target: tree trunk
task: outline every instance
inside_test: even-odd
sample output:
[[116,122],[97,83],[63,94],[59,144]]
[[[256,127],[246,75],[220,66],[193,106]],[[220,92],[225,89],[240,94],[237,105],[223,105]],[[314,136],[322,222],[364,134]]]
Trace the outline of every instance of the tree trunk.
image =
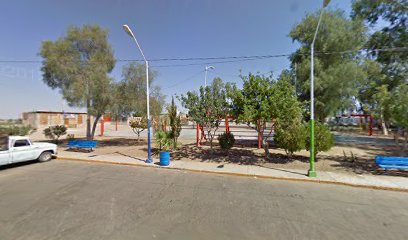
[[92,138],[91,133],[91,120],[90,118],[91,116],[88,112],[87,114],[86,129],[86,136],[89,141]]
[[91,119],[90,108],[90,100],[91,99],[87,98],[87,104],[86,102],[87,108],[87,113],[86,130],[86,135],[88,140],[92,139],[91,130],[91,121],[90,117]]
[[404,156],[407,151],[408,136],[408,131],[405,131],[404,134],[404,138],[405,140],[403,144],[403,154]]
[[95,134],[95,129],[96,131],[97,124],[101,116],[102,115],[97,115],[95,119],[93,124],[92,129],[91,137],[88,139],[93,139]]
[[176,149],[177,147],[177,139],[175,136],[173,139],[173,148]]
[[381,125],[383,132],[383,133],[386,137],[388,135],[388,131],[384,118],[383,114],[382,112],[380,116],[381,120]]
[[400,148],[400,141],[399,143],[400,133],[399,135],[400,131],[399,129],[393,133],[394,140],[397,147]]
[[267,138],[262,137],[262,144],[265,152],[265,156],[267,159],[270,155],[269,148],[269,143],[267,142]]

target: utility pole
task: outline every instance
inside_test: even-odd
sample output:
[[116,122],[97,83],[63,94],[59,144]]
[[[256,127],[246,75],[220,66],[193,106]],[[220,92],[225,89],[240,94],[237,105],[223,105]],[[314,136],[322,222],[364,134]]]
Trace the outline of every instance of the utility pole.
[[310,74],[311,78],[310,93],[310,102],[311,100],[310,107],[310,128],[311,130],[310,135],[311,139],[310,144],[310,167],[308,172],[308,176],[311,177],[316,177],[317,175],[315,169],[315,151],[314,146],[315,148],[314,139],[315,141],[314,126],[314,73],[314,46],[317,35],[322,18],[324,11],[325,7],[329,4],[330,0],[324,0],[323,2],[323,6],[321,9],[319,18],[318,23],[316,28],[311,46],[311,70]]

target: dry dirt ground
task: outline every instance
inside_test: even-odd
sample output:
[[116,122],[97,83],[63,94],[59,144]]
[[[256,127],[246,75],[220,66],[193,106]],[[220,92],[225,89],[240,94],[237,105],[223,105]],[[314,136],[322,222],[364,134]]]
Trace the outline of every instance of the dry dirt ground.
[[[258,149],[255,141],[237,141],[234,147],[228,152],[221,150],[216,141],[212,150],[211,150],[208,143],[204,143],[201,147],[196,147],[192,140],[180,140],[178,149],[172,151],[171,156],[172,161],[189,161],[212,162],[219,163],[220,165],[228,163],[232,164],[249,165],[255,165],[267,168],[309,169],[309,152],[305,151],[297,152],[290,158],[286,155],[284,150],[277,148],[272,144],[270,148],[270,157],[265,158],[264,149]],[[392,139],[380,137],[374,138],[367,138],[361,135],[335,135],[338,140],[335,146],[328,152],[319,153],[317,157],[316,168],[320,171],[338,172],[352,174],[384,174],[408,177],[408,171],[383,171],[378,169],[374,162],[375,155],[399,155],[398,149],[392,143]],[[97,137],[98,143],[98,147],[94,150],[95,155],[118,154],[134,158],[139,160],[144,159],[147,153],[147,144],[145,139],[138,141],[134,138],[119,138]],[[153,142],[153,157],[158,158],[158,150]]]

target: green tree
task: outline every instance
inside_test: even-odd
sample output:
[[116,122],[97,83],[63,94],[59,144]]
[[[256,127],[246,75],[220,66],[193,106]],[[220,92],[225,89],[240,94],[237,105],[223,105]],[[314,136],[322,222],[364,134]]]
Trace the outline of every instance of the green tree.
[[[43,56],[42,69],[44,82],[53,89],[59,89],[63,96],[70,106],[83,107],[87,108],[87,138],[93,138],[97,124],[100,118],[108,109],[112,100],[112,80],[108,75],[114,67],[115,61],[112,49],[108,42],[108,32],[98,26],[88,25],[81,27],[69,27],[66,35],[55,41],[43,41],[39,55]],[[91,131],[91,116],[95,117]]]
[[188,110],[188,114],[191,119],[198,124],[204,127],[210,142],[211,150],[213,146],[213,140],[215,136],[215,133],[218,129],[222,121],[228,113],[228,107],[226,85],[220,78],[215,78],[210,86],[205,87],[200,87],[200,94],[194,91],[192,92],[188,91],[186,95],[181,95],[181,101],[183,106]]
[[[320,28],[315,43],[315,111],[316,119],[322,121],[327,117],[341,110],[347,109],[353,105],[353,97],[357,95],[357,89],[358,79],[364,77],[364,72],[360,63],[357,59],[359,51],[358,50],[363,46],[366,39],[366,29],[361,21],[348,19],[342,11],[338,10],[328,10],[323,15]],[[291,30],[290,37],[301,45],[299,49],[291,56],[292,70],[296,64],[296,74],[300,100],[307,102],[310,98],[310,48],[319,17],[319,12],[307,15],[304,19]],[[347,52],[343,54],[337,52]]]
[[[366,50],[374,50],[369,52],[372,57],[374,57],[377,62],[381,64],[383,73],[386,74],[387,78],[388,90],[391,90],[405,81],[408,74],[408,51],[405,50],[408,46],[408,31],[407,27],[408,13],[408,2],[404,0],[354,0],[352,7],[352,17],[355,19],[363,19],[372,28],[373,32],[370,37],[365,46]],[[393,48],[393,51],[374,51],[377,49],[385,49]]]
[[[146,81],[146,72],[144,64],[130,63],[123,67],[122,72],[122,78],[117,87],[116,92],[116,98],[115,109],[121,116],[127,116],[135,114],[139,116],[147,116]],[[160,87],[154,86],[154,82],[157,72],[153,71],[149,71],[150,103],[150,112],[152,116],[159,116],[163,109],[165,96],[161,92]]]
[[[352,8],[353,8],[352,15],[353,19],[363,19],[373,31],[365,45],[365,47],[372,59],[367,67],[367,78],[362,84],[359,96],[359,100],[364,103],[365,110],[370,111],[373,115],[381,120],[383,132],[386,136],[388,134],[387,127],[389,121],[391,121],[391,96],[403,96],[393,93],[399,89],[403,89],[408,75],[408,51],[405,50],[408,46],[408,31],[406,22],[408,18],[408,2],[400,0],[354,0]],[[393,102],[403,101],[403,99],[397,100],[393,98]],[[378,49],[391,49],[389,50],[376,50]]]
[[[253,127],[262,138],[262,142],[267,158],[269,155],[269,150],[268,139],[277,125],[284,126],[292,123],[293,121],[301,119],[301,110],[300,105],[295,95],[294,88],[284,73],[276,82],[270,78],[260,75],[254,75],[250,73],[248,76],[241,76],[243,83],[243,88],[239,90],[236,86],[232,86],[229,94],[232,100],[231,111],[237,122],[241,122]],[[265,133],[268,126],[270,131]]]
[[391,98],[390,111],[391,119],[392,123],[396,125],[399,129],[395,133],[395,139],[398,146],[399,144],[399,139],[401,134],[404,139],[402,147],[403,154],[407,154],[408,136],[408,83],[401,85],[395,89],[393,93]]
[[376,93],[373,95],[373,99],[375,103],[374,108],[374,112],[378,115],[376,115],[381,121],[381,126],[383,130],[384,135],[388,135],[387,124],[391,116],[390,108],[391,106],[391,94],[388,90],[387,85],[381,85],[375,89]]
[[243,87],[239,90],[234,84],[229,92],[230,98],[232,99],[231,110],[232,115],[234,116],[237,122],[245,123],[249,126],[255,129],[262,138],[262,144],[264,148],[266,157],[269,155],[269,150],[267,142],[269,134],[263,134],[267,128],[267,123],[271,123],[274,118],[274,115],[272,110],[273,94],[272,89],[273,83],[272,78],[257,74],[257,75],[249,73],[248,76],[240,75],[243,82]]
[[168,114],[170,126],[170,136],[173,140],[173,147],[176,148],[177,148],[177,141],[182,129],[181,123],[181,119],[177,112],[177,106],[176,106],[174,101],[174,97],[172,97],[172,101],[170,106],[168,106]]
[[302,111],[300,103],[297,99],[294,86],[291,84],[293,77],[288,71],[283,71],[273,88],[274,98],[274,104],[273,108],[275,109],[275,125],[274,142],[280,147],[284,149],[288,157],[292,157],[293,153],[306,148],[304,146],[306,134],[302,125]]

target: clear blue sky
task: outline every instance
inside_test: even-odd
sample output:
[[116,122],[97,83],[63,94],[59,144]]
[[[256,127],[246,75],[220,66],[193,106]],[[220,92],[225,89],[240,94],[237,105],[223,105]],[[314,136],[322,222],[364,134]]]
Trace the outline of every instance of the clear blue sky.
[[[134,44],[122,29],[122,24],[128,24],[134,31],[147,57],[151,59],[160,58],[210,57],[276,54],[291,53],[297,48],[297,44],[292,42],[288,35],[290,29],[304,17],[306,13],[316,11],[321,5],[322,0],[173,0],[141,0],[137,1],[125,0],[78,0],[62,1],[40,0],[33,1],[13,0],[4,0],[1,5],[0,16],[0,29],[2,29],[0,49],[0,60],[41,60],[38,53],[42,40],[54,40],[62,36],[69,25],[97,24],[109,30],[109,39],[117,59],[139,59],[140,55]],[[40,63],[0,63],[0,118],[19,118],[22,112],[36,110],[79,110],[69,108],[64,104],[58,90],[52,90],[43,83],[41,76]],[[171,67],[155,67],[153,66],[175,64],[182,62],[163,62],[150,64],[159,72],[156,82],[167,96],[183,93],[197,88],[204,83],[204,64],[195,66]],[[238,71],[264,73],[272,70],[276,74],[289,66],[288,58],[279,58],[241,62],[212,64],[216,69],[208,74],[209,79],[219,76],[225,81],[239,82]],[[351,5],[350,0],[332,0],[330,7],[343,9],[349,14]],[[123,63],[118,63],[111,75],[120,80]]]

